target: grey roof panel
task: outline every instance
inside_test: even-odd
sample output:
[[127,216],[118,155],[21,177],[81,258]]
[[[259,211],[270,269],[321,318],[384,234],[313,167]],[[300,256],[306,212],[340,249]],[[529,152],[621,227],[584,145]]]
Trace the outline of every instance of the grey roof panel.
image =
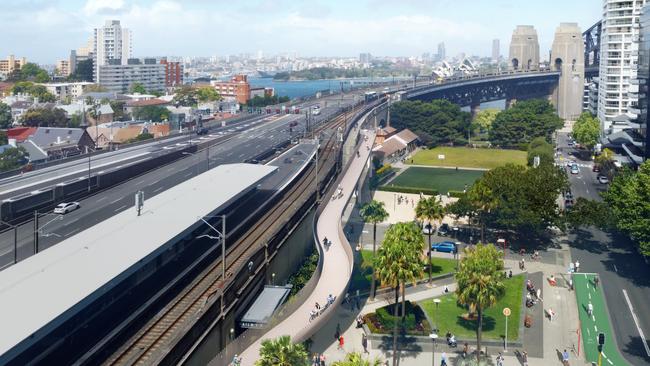
[[0,365],[4,362],[2,356],[17,345],[16,353],[49,332],[48,324],[55,324],[72,315],[68,310],[94,294],[112,280],[166,244],[170,239],[196,224],[198,219],[230,204],[269,175],[276,171],[277,167],[249,164],[228,164],[219,166],[174,187],[145,201],[142,216],[137,216],[133,208],[124,211],[0,272],[0,303],[3,309],[0,313],[0,323],[2,327],[0,334]]
[[291,288],[282,286],[265,286],[264,289],[244,315],[240,321],[243,327],[252,328],[259,328],[264,326],[269,320],[278,307],[279,307],[288,295]]

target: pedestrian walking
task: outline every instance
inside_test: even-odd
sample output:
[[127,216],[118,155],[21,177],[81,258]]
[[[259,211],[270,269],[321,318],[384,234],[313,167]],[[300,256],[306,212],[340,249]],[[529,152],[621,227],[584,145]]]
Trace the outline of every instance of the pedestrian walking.
[[315,352],[312,359],[312,366],[320,366],[320,361],[318,356]]
[[362,334],[362,344],[364,351],[364,353],[369,353],[367,349],[368,345],[368,341],[367,337],[364,332],[364,334]]
[[443,366],[447,366],[448,365],[447,362],[447,357],[446,352],[442,352],[441,359],[441,364],[439,365]]
[[326,358],[327,357],[323,354],[321,354],[320,357],[320,366],[325,366]]
[[522,356],[522,360],[523,366],[528,366],[528,360],[527,351],[524,350]]
[[340,336],[340,325],[341,324],[337,323],[335,334],[334,336],[335,340],[338,340]]
[[589,302],[587,306],[588,315],[591,317],[593,314],[593,306],[591,302]]
[[319,311],[321,310],[321,308],[318,302],[316,302],[315,305],[316,310]]
[[579,268],[580,264],[578,260],[576,260],[575,265],[575,272],[579,272]]
[[344,347],[344,339],[343,335],[341,335],[338,340],[339,341],[338,348],[342,350]]
[[499,366],[503,366],[504,358],[501,352],[500,351],[496,359],[496,365]]
[[563,365],[568,366],[569,364],[569,354],[567,350],[565,349],[562,354],[562,359]]
[[598,288],[599,282],[599,276],[596,275],[594,278],[594,287],[597,288]]

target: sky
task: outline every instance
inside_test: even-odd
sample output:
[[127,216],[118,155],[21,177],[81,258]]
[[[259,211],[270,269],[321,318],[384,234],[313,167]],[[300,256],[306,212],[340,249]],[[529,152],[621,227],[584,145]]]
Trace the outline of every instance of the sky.
[[562,22],[577,22],[583,31],[601,18],[601,0],[540,0],[536,1],[488,0],[0,0],[0,58],[12,54],[38,63],[49,64],[68,57],[70,50],[83,46],[92,35],[93,28],[103,25],[106,20],[117,19],[133,32],[133,56],[221,56],[244,53],[255,55],[261,50],[266,56],[294,51],[300,56],[357,56],[363,51],[379,56],[416,56],[426,52],[436,53],[438,43],[445,42],[448,57],[464,52],[469,55],[490,56],[493,38],[500,39],[502,55],[507,55],[510,37],[517,24],[535,25],[540,41],[540,56],[547,57],[556,27]]

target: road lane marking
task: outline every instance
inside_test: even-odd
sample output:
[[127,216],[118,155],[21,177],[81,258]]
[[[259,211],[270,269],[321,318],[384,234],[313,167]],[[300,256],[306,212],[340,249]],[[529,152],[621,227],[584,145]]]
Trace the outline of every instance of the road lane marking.
[[615,264],[613,264],[613,266],[616,272],[618,272],[618,270]]
[[116,212],[120,211],[125,208],[127,207],[127,205],[123,205],[118,208],[113,211]]
[[175,167],[170,167],[172,168],[169,168],[165,171],[170,172],[175,170]]
[[110,204],[113,204],[118,202],[122,200],[124,198],[122,197],[120,198],[119,198],[115,200],[110,202]]
[[189,173],[185,175],[184,176],[184,177],[188,177],[192,175],[192,172]]
[[153,191],[153,193],[156,193],[162,190],[164,187],[163,188],[162,186],[158,188]]
[[144,183],[145,181],[146,180],[142,180],[138,182],[137,181],[136,185],[140,185]]
[[644,334],[638,323],[638,319],[633,309],[631,302],[625,289],[622,289],[623,293],[628,306],[633,318],[635,325],[640,336],[646,352],[649,357],[650,355],[650,348],[648,345]]
[[64,234],[64,237],[67,237],[75,233],[80,230],[80,228],[76,228],[66,234]]
[[100,202],[108,198],[105,196],[101,198],[96,201],[96,202]]

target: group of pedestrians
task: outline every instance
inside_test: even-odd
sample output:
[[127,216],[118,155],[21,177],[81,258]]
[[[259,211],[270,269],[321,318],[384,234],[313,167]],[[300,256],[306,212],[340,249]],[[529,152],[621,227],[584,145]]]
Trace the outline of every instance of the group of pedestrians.
[[331,294],[330,293],[327,297],[325,306],[323,307],[317,302],[315,302],[314,308],[311,309],[309,313],[309,322],[313,321],[316,318],[332,304],[334,303],[335,299],[335,297]]
[[314,353],[314,354],[312,358],[312,366],[325,366],[326,364],[326,357],[324,354],[320,354]]

